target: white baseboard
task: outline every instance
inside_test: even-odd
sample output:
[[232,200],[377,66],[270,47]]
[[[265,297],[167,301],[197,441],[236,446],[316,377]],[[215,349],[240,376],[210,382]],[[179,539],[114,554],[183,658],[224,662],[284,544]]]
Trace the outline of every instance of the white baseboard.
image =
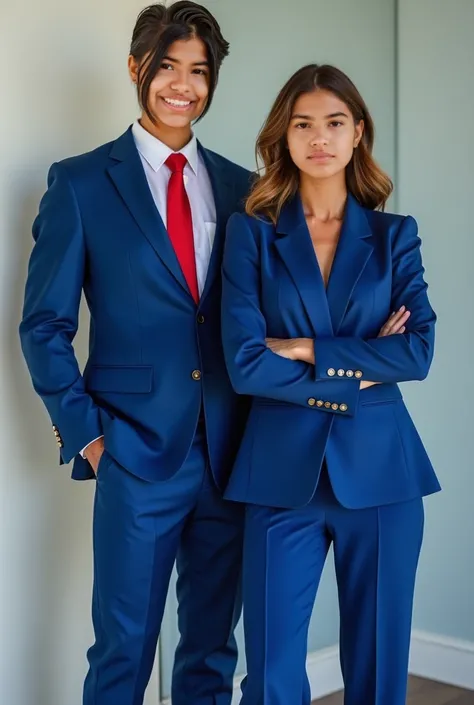
[[[474,691],[474,642],[468,642],[430,633],[414,630],[412,636],[409,672],[414,675],[434,680]],[[311,687],[311,693],[312,699],[322,698],[342,689],[343,685],[339,661],[339,650],[338,645],[310,653],[307,660],[307,671]],[[234,682],[234,691],[231,705],[239,705],[241,697],[240,683],[243,677],[237,677]],[[171,705],[169,700],[164,701],[163,705]]]
[[241,698],[241,692],[240,685],[243,679],[243,676],[239,676],[234,679],[234,688],[232,700],[231,705],[239,705]]
[[[339,650],[337,645],[310,653],[307,659],[307,671],[311,689],[311,694],[312,700],[324,697],[342,689],[343,685],[339,661]],[[242,678],[240,677],[234,682],[234,692],[232,701],[232,705],[239,705],[241,697],[240,685]]]
[[412,634],[410,661],[410,674],[442,682],[467,689],[474,690],[474,642],[463,641],[445,636],[414,630]]
[[319,699],[338,691],[343,688],[343,682],[339,659],[339,648],[338,645],[310,653],[307,660],[307,672],[310,683],[312,700]]

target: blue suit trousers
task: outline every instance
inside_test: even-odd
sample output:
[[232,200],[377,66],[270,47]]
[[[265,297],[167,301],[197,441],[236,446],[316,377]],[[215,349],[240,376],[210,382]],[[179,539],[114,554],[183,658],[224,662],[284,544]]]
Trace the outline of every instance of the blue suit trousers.
[[242,705],[310,705],[310,689],[305,667],[308,629],[319,582],[329,547],[333,543],[340,609],[340,658],[345,687],[345,705],[405,705],[414,584],[423,531],[424,515],[422,499],[365,509],[346,509],[335,498],[325,467],[313,500],[303,508],[285,509],[254,505],[247,506],[244,551],[244,617],[248,675],[243,685]]
[[224,501],[212,482],[204,433],[197,434],[187,460],[175,476],[163,482],[148,482],[128,472],[106,452],[101,459],[98,471],[93,525],[94,560],[93,616],[95,643],[88,653],[89,669],[84,688],[83,705],[141,705],[154,661],[157,643],[173,564],[177,560],[180,641],[176,655],[172,686],[172,705],[230,705],[237,654],[233,632],[241,612],[241,561],[243,534],[243,506]]

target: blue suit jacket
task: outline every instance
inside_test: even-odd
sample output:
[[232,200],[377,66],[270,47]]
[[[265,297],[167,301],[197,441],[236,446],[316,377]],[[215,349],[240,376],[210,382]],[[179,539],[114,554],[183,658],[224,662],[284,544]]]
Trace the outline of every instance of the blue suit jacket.
[[[154,203],[130,129],[124,135],[90,153],[51,166],[47,190],[33,229],[35,244],[30,261],[23,316],[20,330],[22,346],[35,388],[44,401],[53,423],[63,463],[76,458],[72,476],[78,479],[94,477],[90,466],[77,453],[94,438],[104,433],[106,450],[129,471],[147,480],[167,479],[179,469],[191,445],[203,402],[213,475],[220,486],[227,479],[246,418],[248,400],[235,394],[228,379],[223,356],[220,324],[221,266],[226,224],[231,213],[239,209],[249,187],[249,172],[199,145],[200,152],[207,166],[216,201],[217,231],[206,284],[198,309],[190,293],[166,231]],[[79,369],[72,345],[78,324],[78,309],[83,289],[91,315],[89,357],[83,375]]]
[[[416,224],[412,218],[366,210],[350,197],[328,286],[325,290],[303,213],[299,195],[286,205],[276,225],[237,213],[229,220],[223,271],[223,336],[225,356],[231,380],[237,392],[254,396],[247,427],[227,491],[228,499],[280,507],[295,507],[309,502],[316,487],[322,461],[325,456],[336,496],[347,507],[360,508],[402,501],[437,491],[440,487],[421,441],[404,404],[397,383],[426,378],[433,355],[435,315],[428,301]],[[303,337],[315,339],[315,366],[282,358],[266,348],[265,337],[288,338]],[[405,304],[411,312],[405,334],[377,339],[377,334],[391,312]],[[360,392],[360,379],[383,383]]]

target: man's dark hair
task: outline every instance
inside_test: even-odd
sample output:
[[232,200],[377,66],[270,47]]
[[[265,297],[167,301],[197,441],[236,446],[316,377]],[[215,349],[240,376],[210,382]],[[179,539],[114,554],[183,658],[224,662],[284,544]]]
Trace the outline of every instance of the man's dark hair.
[[137,84],[138,98],[140,105],[153,123],[157,122],[149,107],[149,93],[151,84],[171,45],[177,41],[198,38],[206,45],[209,65],[209,93],[206,107],[199,119],[203,117],[209,109],[214,95],[222,62],[229,52],[229,45],[222,35],[219,24],[210,12],[200,4],[186,0],[181,0],[167,7],[161,3],[152,4],[140,12],[133,32],[130,53],[140,65]]

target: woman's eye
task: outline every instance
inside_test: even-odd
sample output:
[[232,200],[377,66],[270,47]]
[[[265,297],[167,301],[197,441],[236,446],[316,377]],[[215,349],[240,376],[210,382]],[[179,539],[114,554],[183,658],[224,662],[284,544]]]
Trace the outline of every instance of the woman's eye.
[[203,69],[195,69],[193,73],[194,73],[197,75],[207,76],[207,71]]
[[309,128],[309,123],[305,122],[301,122],[303,123],[298,123],[295,125],[296,129],[306,129],[308,126]]
[[343,123],[339,121],[332,121],[332,122],[328,124],[332,127],[338,127],[343,125]]
[[167,63],[162,63],[160,68],[166,70],[172,70],[173,68],[171,64]]

